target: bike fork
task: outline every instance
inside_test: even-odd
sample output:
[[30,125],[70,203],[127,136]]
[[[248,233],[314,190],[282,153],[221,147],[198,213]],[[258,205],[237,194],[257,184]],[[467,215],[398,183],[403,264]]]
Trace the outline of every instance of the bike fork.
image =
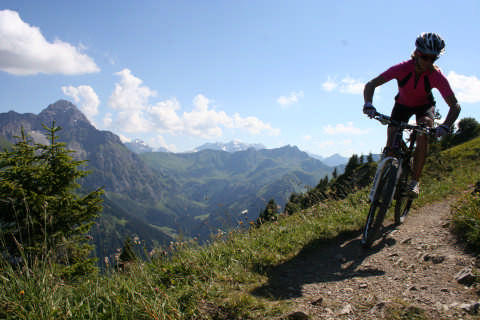
[[394,157],[385,157],[378,165],[378,166],[374,179],[371,190],[369,194],[369,199],[372,203],[376,197],[376,195],[378,187],[378,181],[383,171],[389,162],[393,163],[391,165],[397,166],[397,174],[394,189],[392,195],[392,196],[389,200],[389,204],[390,204],[393,198],[394,193],[395,195],[395,190],[397,186],[398,180],[401,174],[402,170],[402,165],[403,159],[398,159]]

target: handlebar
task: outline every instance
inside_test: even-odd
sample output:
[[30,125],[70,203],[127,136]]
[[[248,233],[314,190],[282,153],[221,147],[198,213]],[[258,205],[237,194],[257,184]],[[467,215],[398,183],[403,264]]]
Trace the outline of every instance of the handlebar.
[[406,129],[409,130],[416,131],[417,133],[421,133],[431,135],[433,135],[435,131],[435,127],[428,127],[420,125],[411,125],[405,122],[396,121],[390,117],[377,112],[372,116],[368,116],[380,122],[381,124],[386,125],[391,124],[394,126],[398,127],[402,130]]

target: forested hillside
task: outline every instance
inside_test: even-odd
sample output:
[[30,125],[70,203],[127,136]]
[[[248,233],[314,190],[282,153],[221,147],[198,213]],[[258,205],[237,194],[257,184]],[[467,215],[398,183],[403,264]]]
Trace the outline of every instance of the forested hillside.
[[40,114],[20,114],[13,111],[0,114],[0,133],[10,144],[17,142],[22,128],[35,143],[48,143],[42,125],[52,126],[53,121],[63,129],[59,133],[59,141],[66,143],[68,149],[75,151],[73,158],[80,160],[88,160],[81,169],[93,172],[79,180],[84,191],[104,187],[104,206],[92,233],[96,246],[96,253],[99,258],[112,255],[121,247],[126,237],[139,237],[148,250],[159,244],[166,245],[175,237],[196,237],[206,241],[217,229],[227,230],[236,226],[241,222],[254,221],[270,199],[275,199],[276,203],[283,206],[292,192],[300,192],[317,183],[319,179],[331,173],[333,169],[294,147],[289,146],[270,150],[249,150],[233,153],[209,150],[188,154],[154,153],[137,155],[122,144],[118,136],[110,132],[97,130],[79,110],[76,106],[66,100],[60,100],[44,109]]
[[166,178],[153,173],[136,154],[127,149],[116,135],[110,132],[97,130],[79,110],[76,106],[66,100],[60,100],[50,105],[37,115],[31,114],[20,114],[13,111],[0,114],[0,134],[12,144],[17,142],[22,128],[27,136],[31,138],[35,143],[48,144],[43,125],[50,126],[54,123],[63,129],[58,132],[58,141],[65,143],[68,149],[75,152],[71,155],[78,160],[88,160],[80,166],[80,170],[92,171],[90,174],[77,180],[85,191],[103,187],[105,191],[104,197],[105,205],[97,222],[97,227],[92,229],[93,237],[98,245],[97,251],[98,257],[113,255],[123,243],[126,236],[140,236],[148,248],[152,248],[156,244],[168,244],[171,238],[161,230],[152,228],[146,218],[153,215],[152,224],[158,223],[171,228],[175,228],[175,218],[155,208],[155,204],[168,192],[169,183]]
[[[176,187],[175,192],[184,198],[197,218],[206,222],[206,226],[232,227],[241,219],[255,220],[269,199],[274,199],[276,203],[282,206],[286,203],[291,193],[307,190],[309,186],[316,184],[319,179],[331,173],[333,169],[310,157],[296,147],[288,146],[276,149],[249,150],[232,153],[223,151],[207,150],[194,153],[179,154],[167,153],[145,153],[140,155],[147,164],[157,172],[174,180]],[[166,206],[171,207],[175,205],[174,199],[165,199],[162,203]],[[211,229],[200,231],[210,233]],[[249,212],[245,215],[241,215],[245,210]]]

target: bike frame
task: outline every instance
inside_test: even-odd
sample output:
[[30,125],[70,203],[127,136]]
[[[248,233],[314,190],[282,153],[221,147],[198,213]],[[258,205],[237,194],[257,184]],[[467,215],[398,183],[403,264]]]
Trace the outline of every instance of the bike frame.
[[[398,128],[398,129],[395,135],[392,148],[393,156],[387,156],[381,161],[390,160],[398,162],[398,169],[397,178],[395,184],[395,189],[398,185],[398,181],[406,165],[409,165],[410,159],[413,159],[413,153],[415,149],[416,138],[418,133],[425,134],[431,134],[430,130],[431,129],[425,126],[413,125],[403,122],[396,121],[387,116],[377,113],[373,118],[386,125],[390,124]],[[410,134],[407,140],[409,142],[408,146],[403,137],[404,130],[411,130]],[[394,190],[390,202],[392,200],[396,190]]]
[[[400,203],[398,220],[401,220],[407,213],[410,207],[411,201],[407,202],[406,212],[401,207],[405,198],[404,190],[405,192],[406,181],[413,170],[411,166],[411,160],[414,154],[417,134],[431,134],[433,131],[429,128],[396,121],[387,116],[377,113],[372,117],[385,125],[391,125],[397,127],[398,129],[394,137],[392,148],[384,151],[387,155],[379,164],[370,196],[371,203],[362,239],[363,246],[368,248],[378,236],[383,223],[386,212],[391,205],[393,198],[401,202],[397,202],[395,210],[395,219],[397,224],[397,206]],[[411,131],[409,137],[404,140],[403,135],[405,130]],[[406,140],[409,142],[407,146]],[[400,183],[401,178],[403,179]]]

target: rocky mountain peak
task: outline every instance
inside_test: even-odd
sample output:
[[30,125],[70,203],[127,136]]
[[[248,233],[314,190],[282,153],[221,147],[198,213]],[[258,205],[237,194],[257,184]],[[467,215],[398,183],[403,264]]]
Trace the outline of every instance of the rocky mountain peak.
[[50,125],[54,119],[58,123],[62,123],[63,126],[76,123],[77,125],[80,124],[91,125],[89,121],[83,113],[72,103],[66,100],[58,100],[58,101],[50,105],[39,114],[39,117],[45,124]]

